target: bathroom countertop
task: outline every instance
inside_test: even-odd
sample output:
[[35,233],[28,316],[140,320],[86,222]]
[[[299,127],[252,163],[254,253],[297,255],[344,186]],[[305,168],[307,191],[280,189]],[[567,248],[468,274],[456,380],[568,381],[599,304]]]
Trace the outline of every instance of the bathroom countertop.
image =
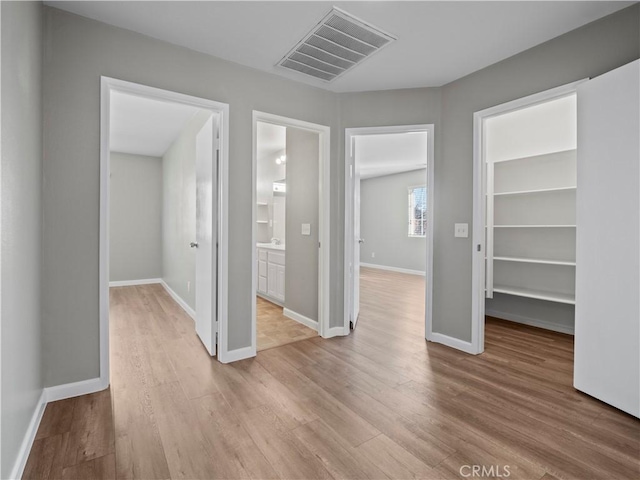
[[259,248],[263,248],[270,249],[274,250],[285,251],[285,245],[282,244],[278,245],[271,243],[258,243],[255,245]]

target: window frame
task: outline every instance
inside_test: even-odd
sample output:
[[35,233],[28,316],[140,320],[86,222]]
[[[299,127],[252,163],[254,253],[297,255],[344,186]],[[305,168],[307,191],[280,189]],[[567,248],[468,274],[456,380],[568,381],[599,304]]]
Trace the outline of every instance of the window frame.
[[[407,234],[408,238],[426,238],[427,228],[427,216],[426,218],[427,210],[427,188],[426,184],[416,185],[407,187],[408,196],[407,217],[408,215]],[[412,215],[415,212],[414,191],[418,189],[424,189],[424,207],[422,219],[417,219]],[[415,230],[416,222],[422,222],[422,234],[411,233]]]

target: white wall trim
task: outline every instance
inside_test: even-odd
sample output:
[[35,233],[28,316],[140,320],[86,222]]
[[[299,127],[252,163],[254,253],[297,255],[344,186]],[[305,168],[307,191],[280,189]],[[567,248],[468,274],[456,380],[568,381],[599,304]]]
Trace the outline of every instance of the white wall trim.
[[426,272],[424,271],[408,269],[383,265],[367,263],[360,262],[361,267],[371,268],[388,271],[394,272],[414,275],[421,276],[426,276]]
[[485,230],[486,214],[485,209],[486,179],[484,156],[484,123],[488,118],[542,103],[574,93],[579,85],[589,79],[584,79],[488,108],[474,113],[473,118],[473,211],[472,238],[472,291],[471,306],[472,310],[471,327],[471,341],[475,353],[479,354],[484,351],[485,316],[485,258],[486,253]]
[[522,324],[571,335],[574,335],[574,327],[559,324],[531,317],[506,312],[502,312],[494,310],[486,310],[485,315]]
[[[319,275],[318,282],[318,323],[317,330],[320,335],[327,338],[330,330],[330,268],[331,264],[330,247],[330,148],[330,127],[254,110],[252,115],[253,129],[252,162],[252,249],[251,253],[252,271],[252,300],[256,297],[257,290],[256,253],[257,230],[256,223],[257,213],[256,200],[257,170],[257,122],[263,122],[281,126],[301,129],[314,132],[319,134],[319,238],[320,245],[318,260]],[[252,301],[252,346],[255,356],[256,346],[256,303]]]
[[251,358],[256,356],[256,350],[251,347],[246,347],[238,349],[228,351],[228,352],[224,360],[220,359],[221,363],[229,363],[246,359]]
[[51,402],[93,393],[104,390],[109,386],[108,382],[105,383],[100,377],[91,379],[52,387],[47,387],[43,389],[25,434],[15,462],[9,478],[14,479],[18,479],[22,477],[30,453],[47,404]]
[[449,347],[462,351],[469,354],[476,354],[475,350],[471,342],[464,341],[450,336],[439,333],[431,333],[430,341],[442,344]]
[[190,307],[174,290],[170,288],[168,284],[163,280],[161,280],[161,284],[163,287],[176,303],[195,321],[196,317],[195,310]]
[[283,311],[283,315],[304,325],[316,331],[318,330],[318,322],[298,313],[284,307]]
[[344,152],[345,180],[345,192],[344,211],[345,215],[344,232],[344,261],[343,265],[344,275],[344,309],[343,313],[344,321],[343,335],[347,335],[349,331],[350,314],[353,295],[349,272],[350,266],[353,262],[353,249],[351,243],[353,236],[353,207],[354,183],[351,179],[350,170],[355,160],[351,154],[351,145],[353,137],[361,135],[369,135],[414,132],[422,131],[427,133],[428,137],[427,152],[427,215],[430,220],[427,224],[426,241],[425,302],[425,338],[431,340],[433,305],[433,228],[435,215],[434,200],[434,166],[435,162],[434,151],[435,134],[433,124],[423,124],[419,125],[407,125],[372,127],[350,128],[345,129],[345,148]]
[[229,105],[224,103],[107,77],[101,76],[100,117],[100,206],[99,269],[100,361],[100,377],[107,386],[109,381],[109,220],[110,122],[110,99],[112,90],[154,99],[179,103],[209,110],[219,116],[219,169],[218,250],[219,254],[218,275],[218,302],[217,319],[219,344],[217,349],[219,361],[223,362],[227,353],[228,335],[228,246],[229,202]]
[[18,479],[22,478],[23,473],[41,421],[47,403],[45,390],[43,389],[26,431],[11,472],[9,478],[14,479]]
[[131,280],[117,281],[109,281],[109,287],[115,287],[132,286],[141,285],[158,284],[162,282],[162,278],[152,278],[148,279]]
[[47,403],[97,392],[101,391],[107,388],[110,384],[103,382],[101,378],[94,378],[92,379],[76,382],[50,387],[44,388],[45,399]]

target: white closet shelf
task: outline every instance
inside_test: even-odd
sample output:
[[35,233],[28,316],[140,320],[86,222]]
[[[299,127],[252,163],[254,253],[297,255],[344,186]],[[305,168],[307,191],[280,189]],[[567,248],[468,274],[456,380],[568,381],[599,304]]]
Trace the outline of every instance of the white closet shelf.
[[494,164],[498,164],[508,162],[522,160],[533,160],[533,161],[541,159],[559,155],[568,154],[577,150],[575,149],[570,149],[564,150],[549,152],[544,154],[535,155],[520,157],[508,158],[500,160],[493,161]]
[[576,225],[567,225],[569,224],[561,225],[543,225],[537,224],[535,225],[493,225],[494,228],[576,228]]
[[575,305],[575,295],[566,294],[530,289],[495,285],[493,289],[494,292],[530,298],[554,302]]
[[544,264],[552,265],[571,266],[575,266],[577,262],[565,261],[553,260],[541,259],[518,257],[514,257],[494,256],[493,259],[499,261],[504,261],[525,263]]
[[527,190],[508,192],[494,193],[494,196],[506,196],[517,195],[538,194],[551,193],[555,192],[576,191],[578,187],[574,186],[570,186],[568,187],[563,187],[540,189]]

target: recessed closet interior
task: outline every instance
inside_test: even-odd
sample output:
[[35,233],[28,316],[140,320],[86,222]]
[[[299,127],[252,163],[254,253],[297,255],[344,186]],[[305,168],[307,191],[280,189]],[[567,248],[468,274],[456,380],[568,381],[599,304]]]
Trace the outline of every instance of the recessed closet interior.
[[486,222],[486,315],[570,334],[574,333],[575,301],[576,238],[576,196],[577,188],[576,165],[576,96],[574,92],[557,98],[526,106],[490,117],[484,123],[484,147],[486,194],[485,216]]

